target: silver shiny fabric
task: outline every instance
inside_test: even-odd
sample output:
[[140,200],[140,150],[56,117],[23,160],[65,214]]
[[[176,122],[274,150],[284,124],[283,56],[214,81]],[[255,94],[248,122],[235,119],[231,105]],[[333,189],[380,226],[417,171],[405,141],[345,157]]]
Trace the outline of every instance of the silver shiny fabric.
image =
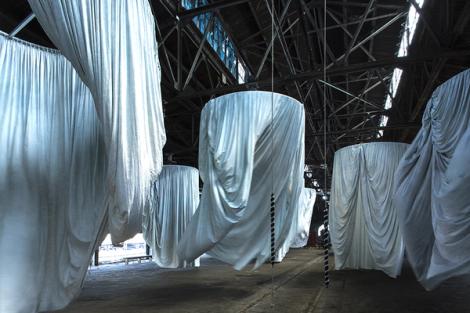
[[273,188],[276,200],[276,251],[286,242],[290,242],[295,234],[298,208],[300,195],[303,187],[304,145],[304,106],[294,99],[280,94],[258,91],[247,91],[222,96],[209,101],[202,110],[200,127],[199,164],[200,175],[204,183],[200,204],[179,245],[178,252],[181,260],[191,261],[206,252],[210,255],[223,261],[234,265],[235,269],[241,269],[254,259],[256,268],[270,257],[270,196]]
[[177,246],[199,203],[199,171],[195,168],[187,166],[171,165],[164,165],[159,177],[154,185],[153,196],[151,204],[144,210],[142,227],[144,237],[147,243],[151,247],[153,260],[159,267],[168,268],[176,268],[182,266],[199,266],[199,258],[193,264],[185,264],[179,261],[177,253]]
[[331,242],[335,256],[335,263],[336,269],[351,268],[375,269],[380,270],[393,278],[400,274],[403,261],[404,247],[402,236],[399,227],[396,207],[393,203],[393,187],[395,170],[408,145],[400,143],[390,143],[378,142],[348,146],[335,152],[333,171],[329,221]]
[[0,34],[0,226],[0,312],[11,313],[27,313],[60,309],[68,304],[74,297],[78,296],[106,210],[106,153],[102,131],[91,95],[68,61],[56,51],[40,47],[17,40],[7,39],[5,34]]
[[166,140],[161,102],[159,58],[156,40],[154,19],[148,0],[102,0],[98,1],[88,0],[79,1],[61,0],[29,0],[30,5],[39,22],[51,40],[70,62],[89,89],[94,98],[96,110],[102,125],[107,154],[108,191],[111,197],[109,220],[109,227],[115,241],[126,241],[126,232],[122,230],[128,222],[128,213],[134,209],[141,210],[149,197],[151,184],[158,176],[162,165],[162,149]]
[[449,277],[470,273],[470,70],[466,70],[444,83],[436,89],[429,100],[422,119],[422,127],[401,161],[396,174],[395,202],[398,209],[400,225],[403,233],[408,258],[419,281],[427,289],[432,289]]
[[308,239],[310,230],[310,226],[315,202],[316,198],[316,190],[309,188],[304,188],[301,195],[301,199],[300,206],[298,214],[298,220],[297,224],[298,226],[295,238],[294,237],[290,246],[292,248],[300,248],[306,246]]

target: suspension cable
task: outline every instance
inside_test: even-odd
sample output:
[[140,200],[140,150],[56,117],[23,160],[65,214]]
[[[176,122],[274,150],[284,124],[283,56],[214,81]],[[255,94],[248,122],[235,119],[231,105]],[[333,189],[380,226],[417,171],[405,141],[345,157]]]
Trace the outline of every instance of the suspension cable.
[[271,309],[274,310],[274,268],[276,252],[275,241],[275,203],[274,180],[274,163],[273,165],[274,157],[274,134],[273,130],[274,118],[274,41],[275,35],[274,12],[274,0],[271,0],[271,34],[272,38],[271,51],[271,128],[271,186],[270,213],[270,252],[271,274]]
[[[324,134],[323,132],[324,164],[323,163],[324,171],[324,179],[323,194],[322,198],[324,201],[324,214],[323,218],[324,234],[323,238],[324,248],[324,285],[327,289],[329,286],[329,241],[328,220],[329,210],[328,205],[327,182],[327,175],[328,171],[327,166],[327,118],[326,95],[326,85],[324,82],[323,87],[323,126]],[[324,0],[323,31],[323,81],[326,82],[326,43],[327,11],[326,0]]]

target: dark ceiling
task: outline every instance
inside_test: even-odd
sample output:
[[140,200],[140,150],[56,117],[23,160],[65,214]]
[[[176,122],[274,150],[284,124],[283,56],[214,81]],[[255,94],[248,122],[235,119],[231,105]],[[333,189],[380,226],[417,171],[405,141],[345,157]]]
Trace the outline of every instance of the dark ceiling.
[[[470,0],[426,0],[412,45],[407,57],[396,56],[407,12],[415,0],[327,0],[326,20],[323,0],[275,0],[275,25],[281,32],[274,42],[274,91],[290,95],[304,103],[306,112],[306,162],[319,170],[324,161],[323,148],[324,117],[323,98],[326,102],[327,164],[331,166],[335,150],[351,144],[381,140],[410,142],[419,128],[422,112],[432,92],[440,83],[470,66]],[[197,166],[199,116],[204,103],[212,97],[235,91],[251,89],[271,90],[271,57],[267,52],[271,38],[270,0],[212,0],[209,5],[193,10],[178,9],[178,0],[150,0],[157,22],[157,40],[160,44],[160,61],[162,68],[162,89],[168,142],[164,149],[166,161]],[[248,83],[239,84],[206,42],[200,47],[202,35],[191,21],[191,17],[202,12],[213,12],[222,22],[251,74]],[[3,0],[0,4],[0,30],[9,33],[31,12],[26,0]],[[383,108],[390,78],[395,66],[403,69],[403,78],[390,111]],[[53,47],[37,22],[34,20],[16,36],[42,45]],[[379,120],[382,115],[390,116],[387,127],[379,128]],[[327,63],[326,88],[323,83],[323,63]],[[378,129],[385,131],[383,138],[377,138]],[[323,58],[324,42],[326,42],[326,54]],[[326,26],[326,39],[322,37]]]

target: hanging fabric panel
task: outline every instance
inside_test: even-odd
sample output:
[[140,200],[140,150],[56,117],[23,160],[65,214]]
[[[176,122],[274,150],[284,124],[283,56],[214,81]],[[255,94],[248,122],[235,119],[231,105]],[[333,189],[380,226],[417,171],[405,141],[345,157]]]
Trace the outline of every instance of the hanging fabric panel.
[[291,241],[286,240],[282,246],[277,250],[275,257],[275,262],[281,262],[287,254],[290,248],[299,248],[304,246],[307,244],[313,210],[313,206],[315,202],[316,194],[315,190],[308,188],[303,188],[300,196],[298,213],[297,216],[297,220],[291,225],[293,234]]
[[302,192],[297,224],[298,226],[297,232],[290,246],[292,248],[300,248],[306,246],[308,239],[310,231],[310,226],[313,212],[313,208],[315,203],[316,197],[316,190],[309,188],[304,188]]
[[123,230],[128,222],[128,213],[133,209],[141,210],[149,196],[151,183],[157,178],[162,166],[162,149],[166,140],[162,112],[160,84],[160,70],[154,20],[148,0],[103,0],[99,1],[85,0],[80,1],[58,0],[29,0],[32,9],[41,25],[49,37],[73,66],[92,93],[99,118],[102,124],[108,159],[108,190],[114,201],[109,213],[109,229],[115,240],[122,241],[127,239]]
[[[139,233],[142,233],[142,225],[143,211],[148,204],[152,200],[148,199],[143,209],[133,209],[127,214],[120,218],[117,214],[116,210],[112,211],[108,215],[106,234],[110,233],[111,237],[111,241],[113,245],[117,245],[122,243],[132,238]],[[150,195],[151,198],[151,192]]]
[[275,238],[277,251],[286,241],[290,243],[296,230],[297,216],[300,195],[303,187],[304,145],[304,110],[302,104],[287,96],[258,91],[248,91],[235,93],[216,98],[207,103],[201,113],[199,155],[199,167],[201,178],[204,183],[200,204],[180,242],[178,249],[181,260],[191,261],[206,252],[210,255],[233,265],[237,269],[241,269],[254,259],[256,268],[270,257],[270,198],[273,185],[276,203]]
[[335,152],[333,171],[330,209],[329,214],[330,237],[335,257],[335,269],[352,268],[374,269],[381,270],[391,277],[395,277],[400,274],[403,261],[404,245],[398,223],[397,210],[393,203],[393,185],[395,171],[401,158],[407,147],[407,144],[397,143],[379,143],[360,144],[346,147]]
[[82,82],[68,61],[57,52],[17,40],[7,39],[5,34],[0,33],[0,250],[0,312],[17,313],[27,313],[60,309],[66,305],[79,294],[80,290],[106,210],[106,159],[104,142],[100,125],[89,90]]
[[407,256],[420,283],[427,289],[432,289],[447,278],[461,274],[470,273],[470,69],[452,78],[437,88],[429,100],[422,119],[422,127],[406,152],[397,170],[396,178],[395,201],[398,209],[400,225],[403,232]]
[[153,261],[159,266],[165,268],[174,268],[191,265],[199,266],[199,258],[192,264],[185,264],[179,261],[177,253],[177,246],[199,203],[199,171],[195,168],[186,166],[170,165],[164,165],[159,177],[154,185],[153,194],[153,198],[151,204],[145,208],[142,225],[144,237],[147,243],[151,248]]

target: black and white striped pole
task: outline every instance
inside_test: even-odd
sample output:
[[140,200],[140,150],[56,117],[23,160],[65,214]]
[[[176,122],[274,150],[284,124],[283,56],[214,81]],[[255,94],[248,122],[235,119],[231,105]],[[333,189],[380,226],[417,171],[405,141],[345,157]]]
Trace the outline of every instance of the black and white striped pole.
[[270,229],[271,237],[270,241],[271,255],[270,261],[272,266],[274,266],[275,260],[275,210],[275,200],[274,193],[272,193],[271,196],[270,216]]
[[324,192],[322,196],[323,201],[324,199],[323,224],[324,230],[323,234],[324,252],[323,265],[324,263],[324,284],[327,289],[329,286],[329,249],[330,241],[329,237],[328,216],[329,210],[328,206],[329,202],[328,196],[326,192]]

